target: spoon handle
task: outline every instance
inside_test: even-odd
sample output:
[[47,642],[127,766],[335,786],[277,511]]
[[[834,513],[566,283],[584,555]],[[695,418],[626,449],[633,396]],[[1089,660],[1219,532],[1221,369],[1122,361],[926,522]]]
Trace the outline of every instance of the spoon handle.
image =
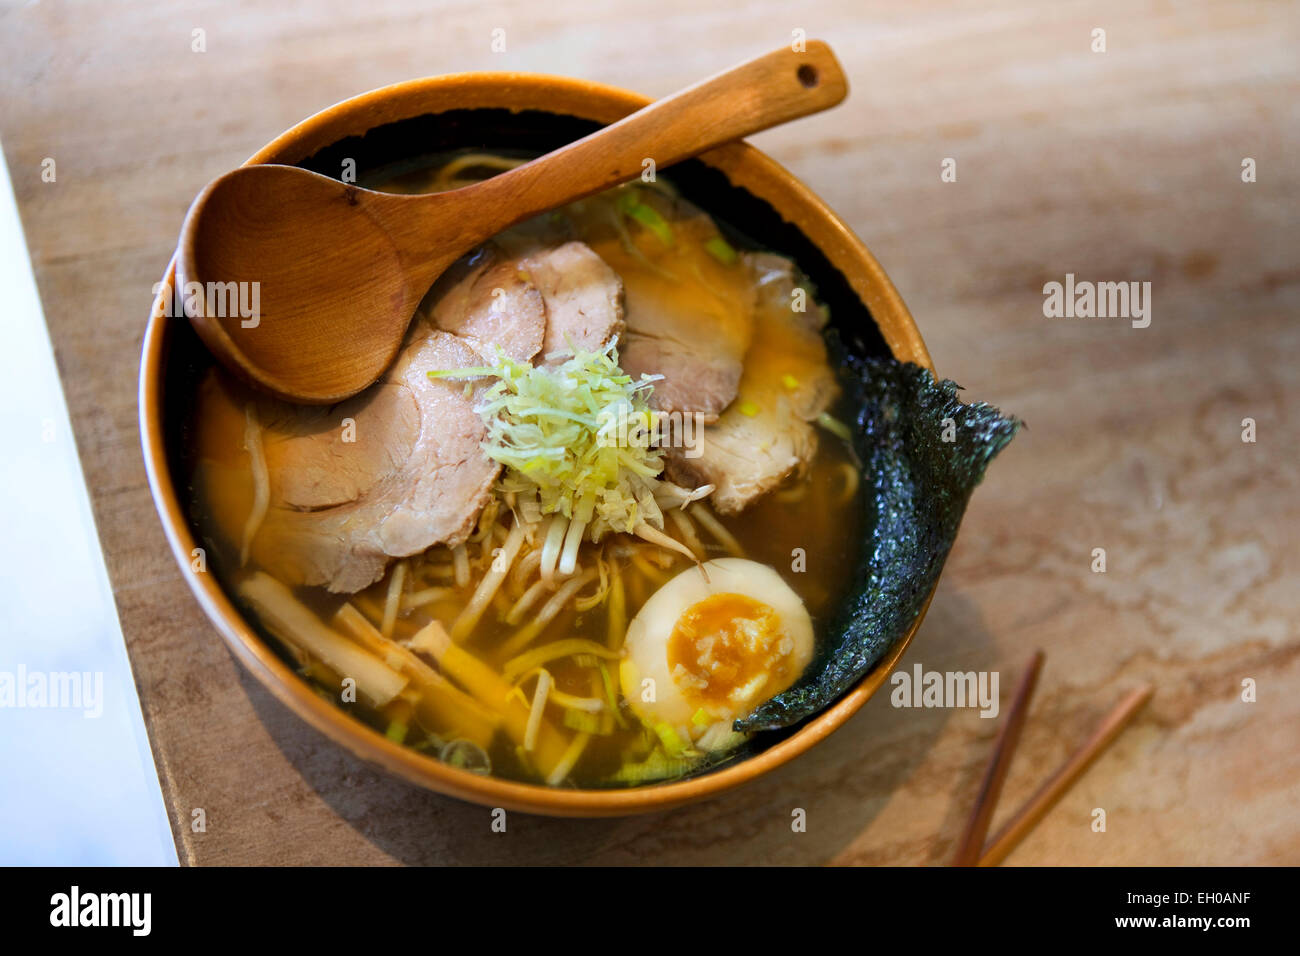
[[641,176],[652,160],[656,171],[731,141],[837,105],[847,95],[847,81],[832,51],[826,43],[810,39],[801,53],[786,47],[746,62],[652,104],[603,129],[522,166],[471,187],[490,206],[501,211],[500,219],[485,223],[483,239],[535,215]]

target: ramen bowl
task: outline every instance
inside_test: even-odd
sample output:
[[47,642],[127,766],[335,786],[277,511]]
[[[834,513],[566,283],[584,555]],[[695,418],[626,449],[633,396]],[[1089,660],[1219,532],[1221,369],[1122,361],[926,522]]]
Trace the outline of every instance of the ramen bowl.
[[[152,494],[171,548],[196,599],[235,657],[277,698],[316,729],[363,760],[432,791],[489,806],[556,816],[613,816],[668,809],[734,789],[797,757],[843,725],[886,680],[919,626],[926,608],[875,666],[832,705],[791,729],[762,735],[767,747],[697,777],[620,789],[563,789],[476,774],[395,742],[322,698],[236,605],[215,574],[192,570],[193,553],[201,544],[187,496],[191,436],[187,426],[194,409],[195,385],[213,362],[184,318],[166,318],[175,264],[169,266],[144,337],[139,403],[143,450]],[[362,181],[378,172],[418,166],[423,158],[465,149],[540,155],[644,107],[650,100],[632,92],[576,79],[521,73],[468,73],[413,80],[357,96],[318,113],[276,138],[247,162],[297,165],[338,179],[351,172]],[[862,241],[805,185],[760,151],[742,142],[721,147],[665,172],[684,196],[773,251],[792,257],[815,284],[846,347],[860,354],[888,356],[930,368],[930,360],[918,329],[891,282]]]

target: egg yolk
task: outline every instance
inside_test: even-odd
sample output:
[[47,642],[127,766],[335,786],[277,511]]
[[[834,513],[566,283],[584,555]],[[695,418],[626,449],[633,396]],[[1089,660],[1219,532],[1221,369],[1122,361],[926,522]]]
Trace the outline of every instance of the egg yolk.
[[744,594],[720,593],[708,597],[687,608],[678,619],[667,644],[668,664],[673,680],[689,703],[708,712],[735,712],[785,689],[794,681],[790,659],[795,643],[784,633],[776,609]]

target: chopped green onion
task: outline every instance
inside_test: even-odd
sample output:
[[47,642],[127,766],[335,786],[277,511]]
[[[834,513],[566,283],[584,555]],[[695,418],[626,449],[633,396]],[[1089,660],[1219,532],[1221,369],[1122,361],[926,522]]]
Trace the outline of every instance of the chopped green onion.
[[738,409],[741,413],[749,417],[754,417],[759,413],[760,409],[758,405],[751,401],[746,400],[739,404]]
[[597,714],[575,709],[564,709],[562,719],[564,726],[580,732],[600,735],[609,733],[611,724],[604,719],[606,715],[602,713]]
[[609,710],[620,727],[626,728],[627,724],[620,712],[613,680],[607,666],[604,661],[600,661],[600,671]]
[[618,771],[608,779],[612,782],[635,785],[653,782],[681,776],[692,768],[692,761],[680,758],[671,758],[656,749],[642,762],[622,765]]
[[671,226],[654,208],[640,201],[633,192],[626,192],[619,198],[619,210],[653,232],[663,245],[671,248],[674,244],[675,240]]
[[487,753],[482,748],[467,740],[457,739],[449,742],[441,749],[439,756],[442,761],[452,766],[475,773],[486,775],[491,773],[492,767],[491,761]]
[[738,258],[736,250],[724,239],[719,235],[706,241],[703,246],[707,252],[724,265],[734,265]]
[[665,722],[655,723],[652,728],[662,743],[666,752],[670,756],[680,756],[689,749],[689,743],[683,740],[675,728]]
[[387,738],[392,741],[399,744],[403,743],[408,732],[408,726],[404,720],[398,719],[393,719],[389,724],[386,733]]
[[795,390],[799,385],[798,379],[789,373],[784,373],[781,378],[782,383],[787,390]]

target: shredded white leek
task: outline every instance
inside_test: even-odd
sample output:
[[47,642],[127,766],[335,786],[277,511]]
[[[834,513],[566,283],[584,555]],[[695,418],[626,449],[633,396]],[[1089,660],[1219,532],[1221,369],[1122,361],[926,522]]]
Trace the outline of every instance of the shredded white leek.
[[513,360],[498,348],[490,366],[428,373],[435,378],[495,377],[498,381],[486,390],[478,410],[489,429],[483,447],[488,456],[507,467],[499,488],[537,499],[542,514],[559,514],[570,520],[562,540],[554,524],[549,529],[542,567],[550,569],[553,554],[560,574],[572,574],[578,545],[583,536],[597,542],[608,532],[634,532],[642,522],[662,528],[662,513],[655,499],[657,479],[663,469],[663,451],[651,441],[657,422],[646,401],[657,377],[647,375],[636,381],[619,367],[615,342],[596,352],[577,349],[558,366],[537,366]]
[[540,566],[542,579],[548,586],[553,584],[557,565],[565,535],[567,524],[563,515],[555,514],[551,519],[541,554],[541,562]]

